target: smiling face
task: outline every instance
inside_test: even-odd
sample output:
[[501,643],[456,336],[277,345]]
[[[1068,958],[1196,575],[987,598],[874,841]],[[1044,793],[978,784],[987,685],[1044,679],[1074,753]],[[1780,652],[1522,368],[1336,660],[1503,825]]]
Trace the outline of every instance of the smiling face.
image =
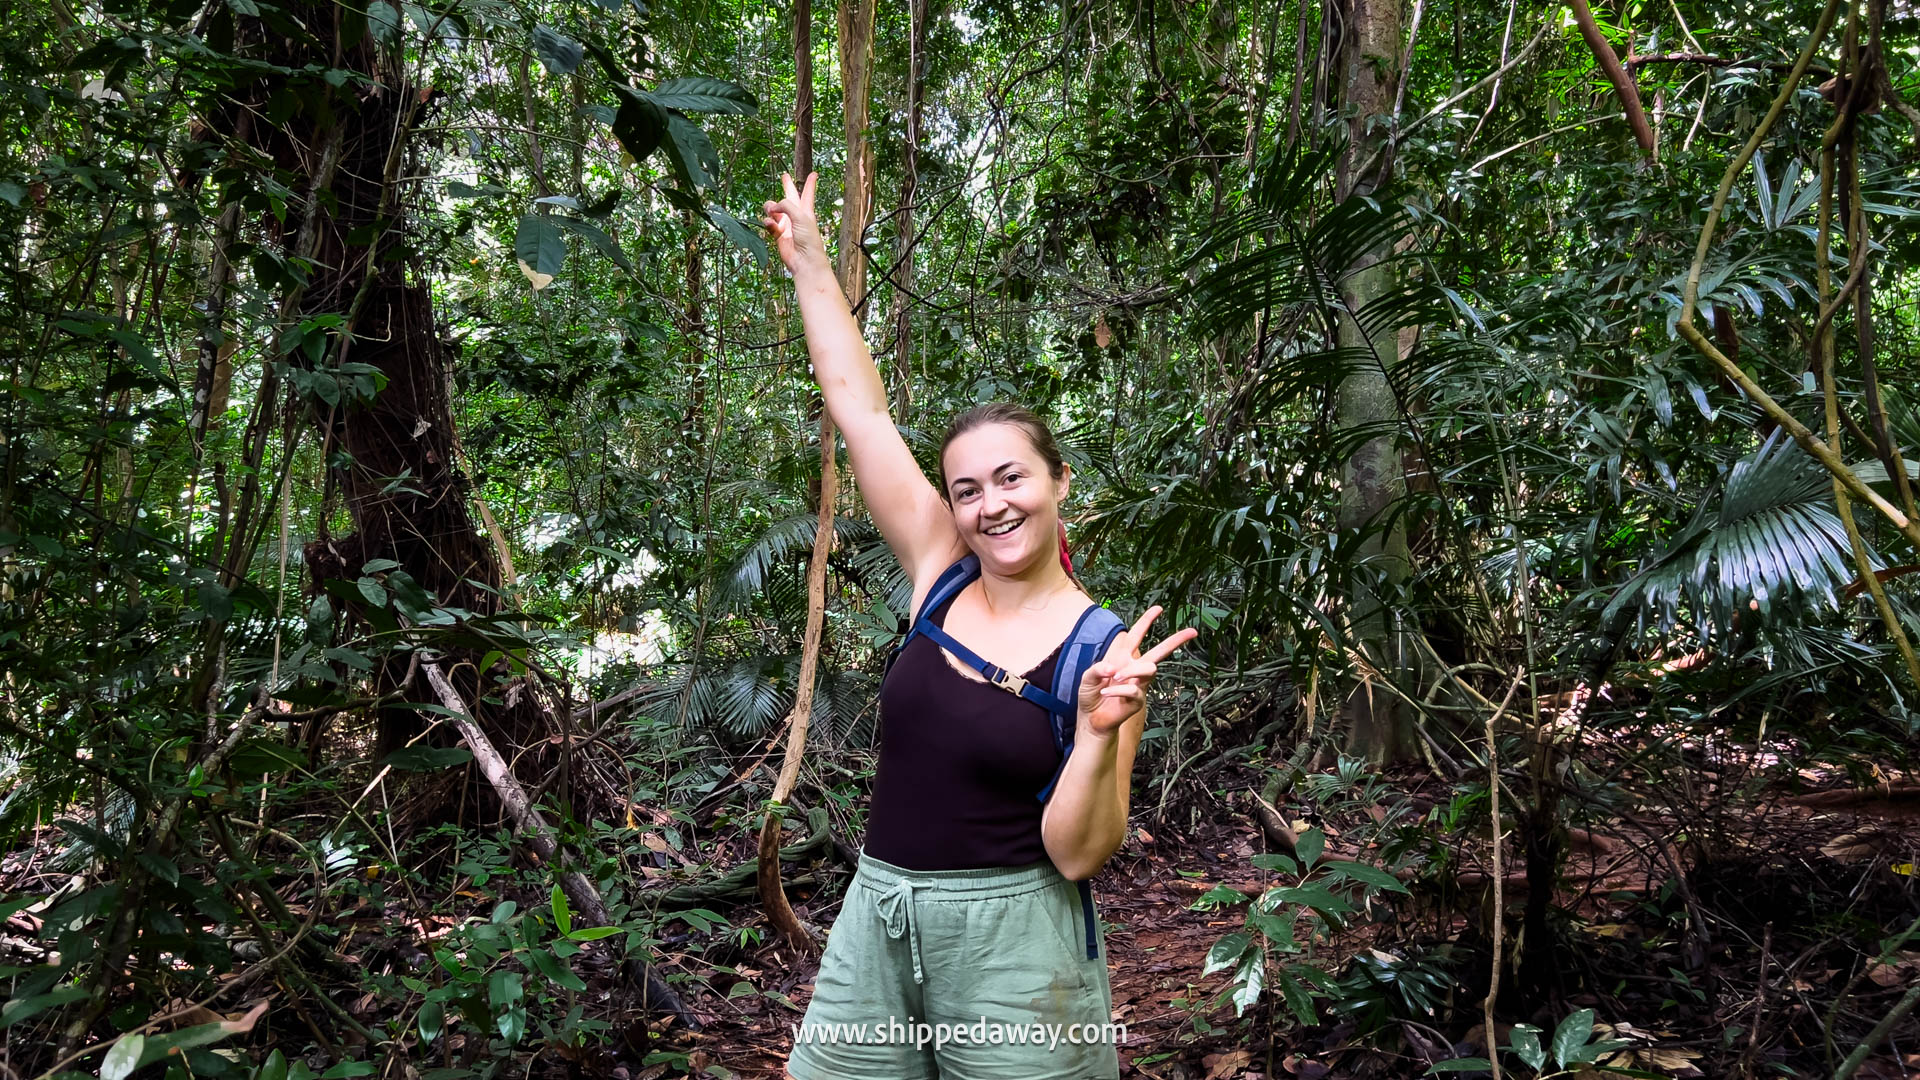
[[942,461],[946,485],[945,496],[953,512],[954,524],[970,549],[979,557],[984,568],[1004,576],[1015,576],[1058,559],[1058,503],[1067,493],[1071,473],[1064,468],[1058,481],[1051,475],[1048,463],[1022,428],[1011,423],[987,423],[958,434],[947,446]]

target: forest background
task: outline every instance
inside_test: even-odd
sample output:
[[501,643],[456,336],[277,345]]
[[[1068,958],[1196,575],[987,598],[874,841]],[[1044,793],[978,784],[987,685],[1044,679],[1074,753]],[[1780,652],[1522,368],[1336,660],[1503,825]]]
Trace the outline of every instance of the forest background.
[[1068,529],[1092,595],[1205,630],[1161,680],[1135,777],[1135,830],[1099,885],[1132,1027],[1128,1075],[1905,1076],[1920,1065],[1916,614],[1920,204],[1920,14],[1908,0],[1635,0],[1607,6],[1364,0],[757,4],[621,1],[28,0],[0,28],[0,354],[0,762],[7,1076],[657,1076],[773,1072],[864,825],[878,677],[903,615],[907,584],[839,474],[783,281],[754,223],[781,170],[817,166],[846,285],[914,450],[929,465],[947,416],[981,400],[1018,399],[1052,419],[1076,471]]

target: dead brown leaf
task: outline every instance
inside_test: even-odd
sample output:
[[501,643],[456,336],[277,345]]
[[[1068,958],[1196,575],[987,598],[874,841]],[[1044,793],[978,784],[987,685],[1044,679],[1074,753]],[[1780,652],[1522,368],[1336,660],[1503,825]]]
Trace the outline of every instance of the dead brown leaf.
[[1207,1069],[1206,1080],[1221,1080],[1240,1075],[1251,1061],[1251,1054],[1245,1050],[1234,1051],[1205,1055],[1200,1063]]

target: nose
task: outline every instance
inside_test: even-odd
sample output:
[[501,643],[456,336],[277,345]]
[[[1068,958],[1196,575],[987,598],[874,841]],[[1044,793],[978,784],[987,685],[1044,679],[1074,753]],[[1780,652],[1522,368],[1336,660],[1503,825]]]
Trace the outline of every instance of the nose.
[[982,503],[982,515],[990,518],[997,517],[1005,508],[1007,504],[1003,495],[995,488],[987,488],[983,494]]

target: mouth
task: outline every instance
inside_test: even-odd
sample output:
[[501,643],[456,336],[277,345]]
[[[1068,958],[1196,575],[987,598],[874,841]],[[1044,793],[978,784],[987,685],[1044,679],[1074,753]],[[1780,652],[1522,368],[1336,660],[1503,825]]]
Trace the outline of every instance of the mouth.
[[991,527],[983,531],[988,535],[998,537],[1008,535],[1019,527],[1026,519],[1023,518]]

